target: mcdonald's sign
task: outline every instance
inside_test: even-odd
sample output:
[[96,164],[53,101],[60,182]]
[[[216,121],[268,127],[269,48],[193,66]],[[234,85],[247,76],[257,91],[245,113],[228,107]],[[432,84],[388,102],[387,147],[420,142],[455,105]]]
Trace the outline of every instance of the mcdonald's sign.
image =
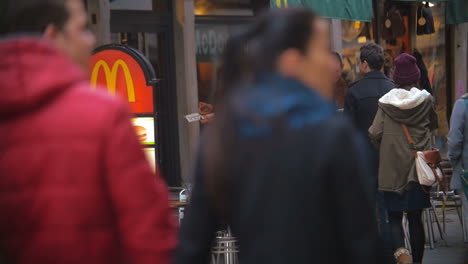
[[128,101],[134,113],[154,113],[154,98],[153,93],[154,85],[157,81],[153,67],[143,54],[132,48],[122,45],[112,44],[100,47],[95,50],[90,62],[90,81],[93,88],[99,87],[107,90],[110,94],[122,96]]

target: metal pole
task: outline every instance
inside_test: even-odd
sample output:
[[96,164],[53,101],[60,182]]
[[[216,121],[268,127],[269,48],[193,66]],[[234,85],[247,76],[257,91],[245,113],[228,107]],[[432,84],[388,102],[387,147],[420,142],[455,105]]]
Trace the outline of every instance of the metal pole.
[[426,227],[429,239],[429,244],[431,249],[433,249],[435,248],[434,241],[434,236],[432,228],[432,223],[430,214],[429,209],[425,209],[424,212],[424,217],[426,221]]

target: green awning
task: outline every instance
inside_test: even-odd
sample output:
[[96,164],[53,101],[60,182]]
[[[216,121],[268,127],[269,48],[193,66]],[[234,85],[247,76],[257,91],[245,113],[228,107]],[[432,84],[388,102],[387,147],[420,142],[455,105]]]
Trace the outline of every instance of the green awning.
[[360,21],[371,22],[373,13],[372,6],[372,0],[270,0],[270,6],[273,8],[281,8],[299,6],[303,6],[311,9],[321,16],[325,18]]
[[434,2],[446,2],[451,0],[396,0],[399,1],[406,1],[410,2],[408,1],[419,2],[424,2],[422,1],[427,2],[425,1]]
[[447,24],[459,24],[468,22],[468,0],[450,0],[446,5],[446,20]]

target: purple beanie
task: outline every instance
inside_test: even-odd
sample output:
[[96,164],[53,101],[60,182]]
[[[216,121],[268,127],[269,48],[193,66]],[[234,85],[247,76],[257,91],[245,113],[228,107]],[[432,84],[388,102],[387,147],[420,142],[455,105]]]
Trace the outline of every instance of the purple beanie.
[[419,82],[421,74],[419,69],[416,63],[416,58],[406,53],[403,53],[396,58],[394,62],[395,68],[393,78],[395,83],[399,85],[409,85],[416,84]]

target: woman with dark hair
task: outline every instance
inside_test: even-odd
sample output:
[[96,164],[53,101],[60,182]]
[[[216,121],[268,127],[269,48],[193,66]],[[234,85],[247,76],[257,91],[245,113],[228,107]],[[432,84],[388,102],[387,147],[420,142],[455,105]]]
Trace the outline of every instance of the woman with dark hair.
[[433,105],[433,98],[427,91],[416,88],[420,78],[421,74],[414,57],[405,53],[395,59],[395,68],[393,79],[399,88],[391,90],[379,100],[379,109],[372,125],[369,130],[371,139],[380,150],[379,177],[379,190],[384,192],[385,207],[388,211],[393,247],[398,263],[412,263],[409,251],[405,248],[404,235],[402,224],[403,217],[406,212],[409,225],[410,241],[414,263],[421,263],[423,258],[425,239],[425,233],[422,221],[422,210],[431,206],[429,194],[419,183],[416,170],[414,152],[432,149],[431,134],[437,127],[437,117]]
[[373,193],[369,182],[368,167],[362,141],[349,123],[343,123],[331,101],[333,78],[330,62],[328,24],[309,11],[301,9],[283,9],[266,14],[260,18],[243,33],[234,37],[227,44],[220,77],[224,94],[217,107],[217,118],[203,136],[194,181],[194,187],[182,226],[175,264],[209,263],[209,256],[215,233],[221,223],[227,223],[240,242],[239,260],[241,264],[310,263],[375,263],[376,229]]

